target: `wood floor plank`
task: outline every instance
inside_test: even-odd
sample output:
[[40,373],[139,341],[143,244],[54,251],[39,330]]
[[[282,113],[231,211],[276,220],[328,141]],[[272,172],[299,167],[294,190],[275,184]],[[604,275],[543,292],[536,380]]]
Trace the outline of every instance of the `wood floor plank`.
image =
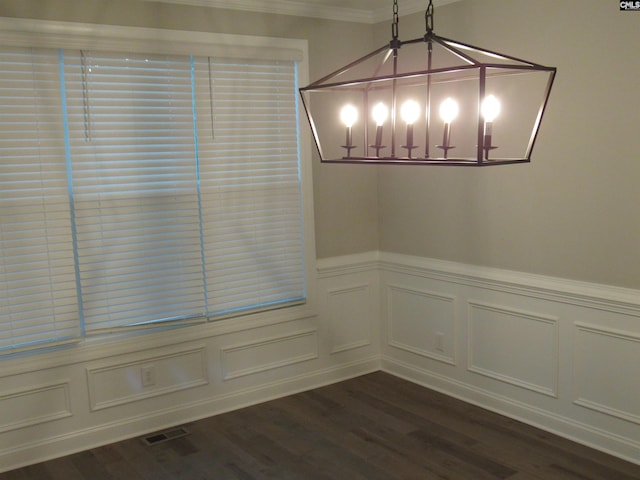
[[[43,465],[48,473],[48,477],[41,477],[45,478],[59,479],[63,478],[66,480],[83,480],[84,478],[82,474],[75,468],[69,457],[63,457],[48,461],[39,465]],[[37,478],[36,475],[30,474],[33,478]]]
[[[362,408],[348,409],[349,418],[340,417],[341,412],[325,413],[320,417],[322,423],[315,424],[314,428],[320,431],[326,428],[341,429],[352,429],[356,426],[367,430],[370,434],[375,435],[389,446],[394,446],[396,455],[402,455],[409,458],[435,478],[448,478],[453,473],[465,478],[473,478],[479,480],[487,480],[499,478],[481,470],[469,462],[440,449],[427,448],[406,434],[398,432],[391,428],[385,427],[384,423],[372,418],[362,417]],[[287,399],[288,412],[294,415],[300,411],[306,411],[309,418],[314,418],[314,402],[307,401],[308,394],[301,394]],[[327,434],[336,436],[336,431],[330,430]],[[418,427],[413,427],[413,432]],[[293,404],[297,401],[297,405]]]
[[[515,473],[513,469],[506,465],[479,451],[474,451],[474,446],[480,442],[463,431],[458,431],[432,421],[431,418],[415,414],[406,402],[389,401],[377,398],[366,390],[353,393],[363,399],[367,399],[368,404],[375,405],[374,411],[383,412],[389,415],[393,415],[414,426],[414,431],[408,434],[420,442],[423,449],[432,455],[444,455],[465,463],[468,467],[483,471],[492,478],[507,478]],[[414,403],[414,409],[425,410],[425,403]],[[474,472],[476,476],[483,475],[479,472]]]
[[140,438],[136,438],[119,442],[113,445],[121,456],[142,479],[147,480],[171,480],[172,478],[157,460],[156,453],[158,449],[152,449],[146,446]]
[[135,438],[0,474],[0,480],[280,480],[640,480],[640,466],[588,448],[557,436],[381,372],[353,379],[187,424],[188,435],[150,446]]
[[[571,471],[576,478],[581,475],[588,480],[613,478],[621,480],[630,480],[638,477],[638,466],[625,461],[615,462],[615,466],[602,464],[610,464],[612,457],[579,444],[509,418],[496,414],[427,389],[416,389],[402,380],[393,378],[391,382],[399,393],[396,397],[383,397],[399,409],[399,415],[403,415],[405,410],[421,415],[426,415],[450,429],[456,429],[477,439],[476,449],[488,452],[500,452],[501,461],[516,469],[529,469],[533,474],[544,470],[548,476],[550,471],[559,478]],[[370,390],[362,388],[366,395],[371,395]],[[362,377],[363,382],[367,382],[369,377]]]

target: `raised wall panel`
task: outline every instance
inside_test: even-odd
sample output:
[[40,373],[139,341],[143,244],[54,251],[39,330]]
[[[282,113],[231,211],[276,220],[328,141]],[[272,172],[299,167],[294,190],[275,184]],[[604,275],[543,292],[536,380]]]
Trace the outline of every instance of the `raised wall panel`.
[[[125,363],[114,363],[86,369],[87,373],[91,410],[98,410],[187,389],[208,384],[205,350],[203,346],[198,348],[169,353],[165,355],[158,355]],[[144,385],[143,369],[151,369],[152,384]]]
[[21,390],[9,392],[0,392],[0,432],[5,432],[56,420],[72,416],[69,395],[69,386],[68,382],[40,386],[34,386]]
[[318,358],[318,341],[316,329],[312,329],[281,336],[271,337],[236,345],[224,347],[221,351],[224,380],[229,380],[270,370]]
[[[200,330],[184,329],[164,333],[172,338],[150,336],[138,345],[138,338],[97,347],[86,347],[8,361],[0,376],[1,471],[223,412],[242,406],[383,368],[384,370],[514,418],[536,425],[638,463],[640,456],[640,388],[637,367],[640,363],[640,297],[636,291],[421,258],[375,253],[327,259],[319,263],[319,291],[328,292],[320,296],[319,317],[291,324],[289,317],[271,327],[272,320],[236,319],[208,324],[204,338]],[[365,335],[336,319],[343,313],[364,323],[361,307],[366,291],[372,297],[371,346],[356,348]],[[155,386],[142,387],[141,368],[155,364]],[[471,356],[455,368],[448,366],[457,358],[456,342],[466,346]],[[87,411],[82,393],[83,379],[89,380],[92,411]],[[222,383],[220,375],[212,375],[209,385],[207,366],[221,370],[226,380],[243,377],[243,381]],[[432,332],[442,333],[444,355],[438,351]],[[380,332],[389,345],[377,351]],[[169,374],[168,365],[176,367],[179,375]],[[205,358],[209,352],[220,352],[220,356]],[[185,390],[160,399],[158,395]],[[344,310],[331,310],[336,307],[345,301]],[[328,355],[343,348],[346,354]]]
[[371,297],[369,285],[362,284],[328,291],[327,294],[329,317],[330,352],[333,354],[369,345],[371,344],[373,314],[372,313],[372,303],[376,300]]
[[449,295],[395,285],[387,285],[388,314],[388,345],[416,354],[450,364],[455,364],[455,297]]
[[468,370],[492,378],[550,396],[557,396],[558,370],[558,322],[556,318],[517,310],[511,308],[469,301]]
[[640,377],[638,360],[640,356],[640,335],[629,332],[618,331],[576,322],[574,366],[574,374],[575,404],[629,421],[640,424]]

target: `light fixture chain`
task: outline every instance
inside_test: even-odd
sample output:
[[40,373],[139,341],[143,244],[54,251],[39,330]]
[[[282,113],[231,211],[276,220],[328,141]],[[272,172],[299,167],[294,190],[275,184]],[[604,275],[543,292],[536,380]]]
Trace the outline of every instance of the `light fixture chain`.
[[394,0],[393,7],[393,15],[392,32],[392,36],[393,40],[397,40],[399,36],[399,27],[398,29],[399,21],[399,17],[398,0]]
[[429,0],[429,2],[425,15],[426,27],[426,31],[428,35],[432,34],[434,27],[434,10],[433,1]]

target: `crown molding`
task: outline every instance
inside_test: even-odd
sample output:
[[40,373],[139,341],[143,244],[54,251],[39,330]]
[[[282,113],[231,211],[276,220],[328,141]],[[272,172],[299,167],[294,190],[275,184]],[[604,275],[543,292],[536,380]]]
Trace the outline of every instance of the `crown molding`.
[[[366,9],[327,5],[319,2],[313,2],[302,0],[139,0],[146,1],[204,7],[236,10],[243,11],[287,15],[372,24],[392,19],[392,4],[390,3],[388,8]],[[426,0],[399,0],[399,11],[402,16],[426,10]],[[434,0],[434,6],[440,6],[461,0]]]
[[[402,16],[417,13],[425,13],[427,6],[427,0],[398,0],[399,14]],[[372,11],[372,23],[376,23],[392,20],[392,3],[388,7],[380,8]],[[437,7],[460,1],[462,0],[434,0],[434,7]]]

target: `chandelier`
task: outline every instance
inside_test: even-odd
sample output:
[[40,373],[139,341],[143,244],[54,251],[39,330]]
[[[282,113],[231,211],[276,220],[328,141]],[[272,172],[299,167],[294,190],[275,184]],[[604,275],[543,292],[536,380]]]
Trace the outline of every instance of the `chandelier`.
[[441,37],[433,32],[433,1],[429,0],[425,15],[426,32],[423,37],[403,42],[398,37],[398,1],[393,2],[392,38],[390,43],[299,90],[319,154],[322,162],[348,163],[481,166],[529,162],[557,68],[545,66]]

